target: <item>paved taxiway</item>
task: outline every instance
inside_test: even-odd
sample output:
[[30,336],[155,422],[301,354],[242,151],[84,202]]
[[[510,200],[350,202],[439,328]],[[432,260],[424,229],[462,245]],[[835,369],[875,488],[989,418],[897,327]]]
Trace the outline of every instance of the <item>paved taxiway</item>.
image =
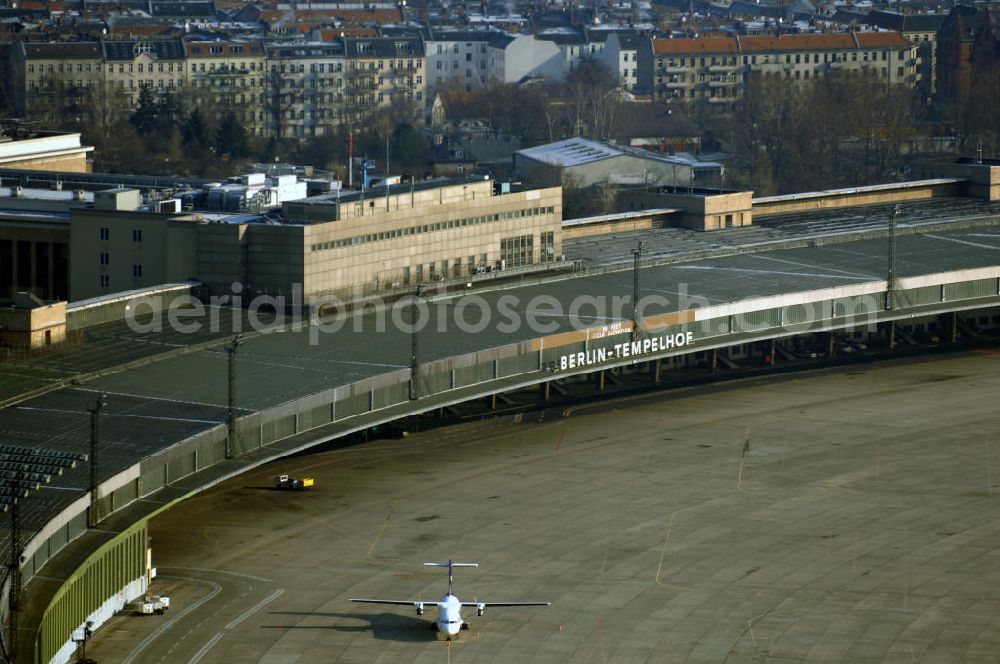
[[[591,662],[756,661],[923,662],[992,661],[1000,650],[1000,413],[1000,355],[980,352],[758,380],[579,407],[568,417],[551,416],[539,423],[478,423],[306,456],[241,477],[176,507],[150,525],[160,588],[172,594],[175,607],[163,617],[120,617],[96,635],[87,654],[99,661],[300,664],[312,662]],[[446,576],[420,563],[451,558],[481,563],[479,570],[457,570],[456,589],[461,598],[551,600],[552,607],[489,610],[449,648],[410,609],[350,604],[348,597],[435,598],[446,588]],[[300,494],[268,490],[270,475],[282,470],[316,477],[316,491]]]

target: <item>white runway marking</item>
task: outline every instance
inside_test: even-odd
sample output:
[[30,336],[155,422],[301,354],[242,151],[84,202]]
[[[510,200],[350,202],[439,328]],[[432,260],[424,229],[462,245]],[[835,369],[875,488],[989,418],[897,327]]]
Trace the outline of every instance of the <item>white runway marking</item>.
[[[129,418],[144,419],[195,423],[206,424],[219,424],[223,420],[212,420],[145,415],[109,413],[105,412],[103,417],[120,418]],[[90,411],[82,410],[71,410],[47,408],[28,406],[17,406],[16,409],[21,410],[70,414],[88,414]]]
[[674,269],[703,270],[713,270],[775,275],[807,277],[833,279],[850,279],[866,281],[873,278],[869,276],[861,277],[854,277],[838,275],[823,275],[810,273],[764,270],[758,270],[746,268],[738,268],[718,266],[695,266],[697,265],[683,266],[678,265]]
[[[184,567],[170,566],[169,569],[175,569],[200,572],[206,572],[214,574],[221,574],[245,578],[262,582],[272,582],[272,579],[262,577],[244,573],[240,573],[226,570],[213,569],[196,567]],[[160,568],[165,570],[169,568]],[[175,577],[178,578],[185,578],[183,577]]]
[[[814,268],[856,277],[873,278],[867,275],[862,275],[858,273],[823,266],[813,265],[785,259],[780,259],[759,254],[750,254],[749,257],[760,260],[766,260],[781,263],[799,266],[799,267]],[[826,276],[824,275],[815,275],[818,276]]]
[[714,301],[721,303],[728,303],[729,301],[723,298],[707,297],[709,296],[694,294],[687,292],[675,291],[667,289],[649,288],[643,287],[641,291],[645,292],[664,293],[672,295],[683,296],[687,297],[689,300],[702,299],[710,303]]
[[189,661],[189,664],[197,664],[224,635],[221,633],[216,633]]
[[285,591],[285,589],[279,589],[255,605],[226,625],[226,629],[232,629],[244,621],[264,606],[280,597]]
[[994,245],[990,245],[982,243],[973,242],[947,237],[928,234],[923,234],[924,237],[952,242],[965,245],[995,250],[1000,250],[1000,247]]
[[177,614],[174,618],[160,626],[145,638],[129,655],[121,664],[131,664],[136,661],[140,654],[157,638],[165,632],[172,628],[179,620],[213,598],[221,592],[223,588],[219,584],[209,581],[185,577],[164,577],[167,578],[177,578],[197,583],[202,583],[209,584],[213,588],[212,592],[200,599],[194,602]]
[[113,391],[90,388],[76,387],[72,389],[76,391],[113,396],[118,396],[130,398],[158,401],[188,405],[203,406],[213,408],[224,408],[225,404],[219,404],[154,396],[136,393],[130,393]]
[[[299,360],[310,363],[321,362],[332,364],[338,364],[392,368],[405,368],[410,365],[375,362],[355,361],[341,360],[323,357],[287,356],[285,360]],[[241,353],[239,358],[250,357],[255,357],[255,354]],[[299,368],[313,368],[311,367],[296,367]]]

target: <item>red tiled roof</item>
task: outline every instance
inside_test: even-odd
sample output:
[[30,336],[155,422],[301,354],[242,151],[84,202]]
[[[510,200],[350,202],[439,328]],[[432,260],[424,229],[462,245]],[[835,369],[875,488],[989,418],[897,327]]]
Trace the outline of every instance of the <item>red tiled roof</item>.
[[78,8],[79,3],[61,2],[52,2],[29,0],[21,0],[18,5],[18,8],[24,10],[48,10],[52,12],[61,12]]
[[805,51],[828,50],[854,50],[858,48],[906,47],[912,44],[899,32],[858,32],[852,33],[812,34],[775,36],[771,35],[749,36],[736,38],[726,37],[708,37],[653,40],[654,54],[712,54]]
[[680,54],[703,53],[737,53],[736,39],[727,37],[722,38],[716,37],[703,38],[653,39],[653,54]]
[[898,32],[858,32],[856,35],[861,46],[865,48],[884,47],[901,47],[912,46],[912,43],[902,34]]
[[837,33],[835,34],[795,35],[773,36],[769,35],[751,36],[740,39],[741,50],[745,52],[762,52],[816,50],[840,50],[856,48],[853,37],[847,33]]
[[[217,57],[246,56],[264,53],[260,42],[225,42],[219,41],[203,42],[191,41],[184,44],[186,53],[188,57]],[[221,53],[211,53],[210,47],[222,47]],[[233,47],[242,47],[242,51],[238,53],[233,52]]]

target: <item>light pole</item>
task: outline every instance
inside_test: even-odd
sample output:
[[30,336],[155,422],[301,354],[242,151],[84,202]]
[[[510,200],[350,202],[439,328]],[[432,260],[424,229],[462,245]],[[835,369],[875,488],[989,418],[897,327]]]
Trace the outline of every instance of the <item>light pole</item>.
[[99,436],[99,422],[100,412],[107,402],[106,395],[102,394],[89,410],[91,417],[90,456],[90,487],[91,504],[89,514],[89,527],[96,527],[101,518],[101,499],[98,474],[98,456],[97,451]]
[[411,371],[409,391],[409,400],[418,400],[418,384],[419,372],[418,349],[418,336],[417,323],[419,319],[419,304],[425,288],[425,284],[421,283],[417,286],[411,306],[410,322],[411,350]]
[[[10,543],[8,567],[8,579],[9,647],[6,653],[8,664],[17,664],[19,617],[19,608],[21,589],[21,577],[20,566],[22,551],[20,542],[19,497],[15,497],[12,501],[10,507]],[[23,478],[23,465],[17,464],[15,486],[20,486]]]
[[72,641],[78,645],[76,661],[85,664],[89,661],[86,657],[86,643],[92,634],[93,621],[86,621],[83,627],[73,630],[71,637]]
[[888,240],[887,273],[887,283],[885,301],[885,310],[890,311],[893,309],[893,297],[895,273],[896,233],[896,220],[901,211],[901,207],[898,203],[894,207],[889,219]]
[[640,287],[640,277],[639,272],[641,257],[646,245],[645,241],[640,240],[636,248],[632,250],[633,258],[633,298],[632,302],[633,306],[633,320],[632,341],[637,340],[639,331],[639,309]]
[[227,347],[228,363],[228,400],[227,423],[227,432],[225,448],[225,459],[232,459],[237,446],[238,436],[236,421],[236,351],[242,342],[241,335],[237,334],[233,338],[231,346]]

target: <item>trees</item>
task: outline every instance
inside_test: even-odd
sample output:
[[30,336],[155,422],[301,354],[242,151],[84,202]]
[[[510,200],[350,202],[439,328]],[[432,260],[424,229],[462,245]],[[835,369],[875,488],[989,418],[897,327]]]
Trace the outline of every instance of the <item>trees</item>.
[[234,110],[229,110],[223,116],[216,130],[215,137],[215,150],[217,155],[228,155],[233,158],[237,159],[245,157],[250,153],[250,147],[248,134],[241,120]]
[[141,85],[139,94],[135,109],[129,117],[129,122],[141,136],[147,136],[154,132],[159,124],[158,117],[158,104],[152,88],[146,85]]
[[393,162],[402,173],[415,175],[421,175],[428,158],[428,145],[422,135],[410,124],[405,122],[398,125],[393,132],[391,152],[393,156]]
[[614,128],[615,112],[618,102],[616,76],[602,63],[590,60],[584,60],[567,75],[565,90],[565,108],[568,122],[572,128],[573,135],[605,140],[611,136]]
[[207,121],[199,108],[195,107],[191,112],[181,127],[182,144],[187,155],[193,158],[201,158],[208,154],[212,145],[212,133]]
[[905,146],[912,136],[919,114],[919,102],[913,91],[901,86],[891,86],[873,72],[834,71],[815,81],[797,83],[775,76],[752,76],[732,115],[719,123],[718,135],[731,137],[730,149],[738,156],[735,164],[739,183],[765,195],[770,194],[885,182],[898,179],[905,157]]

